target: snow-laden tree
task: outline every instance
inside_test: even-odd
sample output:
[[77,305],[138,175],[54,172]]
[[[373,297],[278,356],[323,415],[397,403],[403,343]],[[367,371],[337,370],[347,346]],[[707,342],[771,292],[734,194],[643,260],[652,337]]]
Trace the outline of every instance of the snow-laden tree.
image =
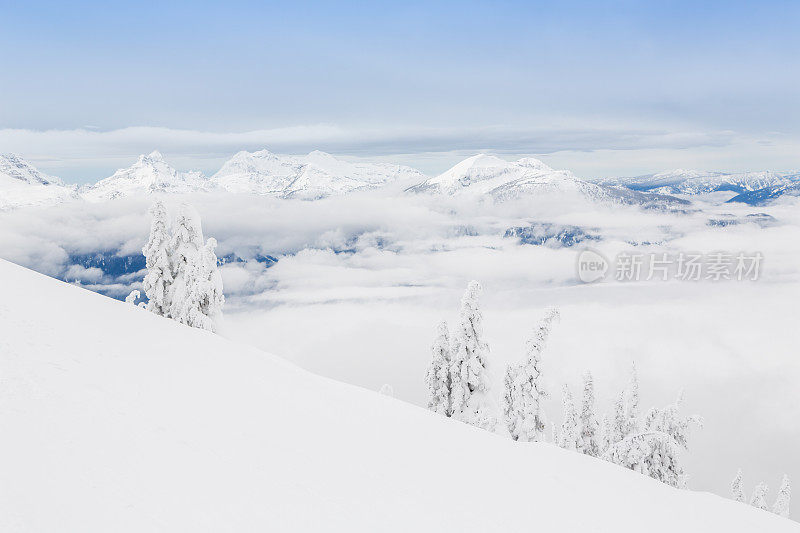
[[169,317],[171,308],[171,295],[174,278],[173,267],[171,259],[172,251],[172,244],[168,229],[166,209],[162,201],[156,201],[151,208],[150,212],[152,217],[150,235],[148,241],[142,250],[145,257],[147,273],[143,281],[143,289],[148,299],[147,309],[156,314]]
[[428,408],[433,411],[446,416],[452,416],[451,401],[451,366],[450,341],[447,323],[443,321],[438,325],[437,336],[432,346],[432,358],[425,376],[425,381],[428,391]]
[[459,326],[454,333],[451,354],[451,399],[452,417],[472,425],[493,431],[496,425],[496,405],[491,395],[490,388],[491,383],[488,360],[489,348],[483,337],[482,314],[479,307],[478,298],[482,289],[478,281],[470,281],[462,300]]
[[136,305],[136,301],[141,297],[141,294],[139,290],[133,289],[128,295],[125,299],[125,303],[133,305]]
[[685,486],[686,475],[680,459],[681,451],[688,449],[688,432],[691,425],[701,426],[701,419],[696,416],[683,417],[678,412],[683,399],[680,394],[675,402],[662,409],[653,408],[648,413],[641,430],[626,436],[623,440],[611,446],[606,452],[605,458],[619,465],[642,473],[675,487],[681,488]]
[[181,204],[174,226],[170,246],[172,271],[174,280],[170,294],[170,307],[169,316],[186,324],[187,319],[185,315],[187,307],[186,299],[192,291],[187,283],[187,272],[192,261],[203,247],[204,242],[200,218],[196,210],[187,204]]
[[566,383],[563,388],[563,418],[560,431],[558,433],[558,445],[563,448],[571,450],[577,450],[580,429],[579,426],[579,416],[575,406],[572,394]]
[[750,501],[750,505],[758,508],[764,510],[768,510],[768,505],[766,499],[766,495],[768,491],[768,487],[765,482],[760,482],[755,488]]
[[784,517],[789,517],[789,507],[791,495],[791,490],[790,481],[788,475],[784,475],[778,493],[777,498],[773,507],[772,512]]
[[612,441],[613,425],[608,415],[604,413],[601,418],[599,432],[599,436],[600,452],[598,457],[604,457],[609,448],[613,443]]
[[583,396],[580,417],[580,433],[578,441],[578,451],[585,454],[595,457],[600,454],[600,445],[598,435],[598,424],[595,411],[595,401],[594,384],[592,374],[587,371],[583,377]]
[[616,444],[621,442],[626,438],[628,425],[626,401],[626,393],[624,390],[615,401],[613,417],[608,420],[609,424],[607,429],[604,433],[604,441],[603,445],[605,452]]
[[634,363],[632,366],[628,385],[625,391],[624,405],[625,421],[623,428],[623,437],[633,434],[639,431],[639,389],[638,374]]
[[379,390],[379,394],[384,395],[382,396],[394,397],[394,392],[393,388],[390,384],[386,383],[384,384],[383,384]]
[[552,308],[547,310],[544,317],[535,328],[532,335],[526,342],[526,359],[518,364],[509,365],[505,374],[502,404],[504,420],[512,439],[523,441],[544,441],[545,419],[543,408],[544,400],[549,396],[542,379],[542,354],[554,323],[559,317],[559,310]]
[[213,238],[209,238],[206,244],[190,258],[183,277],[182,291],[177,291],[173,303],[173,319],[190,326],[211,331],[216,331],[217,323],[221,316],[224,302],[222,279],[217,267],[217,258],[215,251],[218,242]]
[[743,476],[742,471],[743,470],[739,469],[736,475],[731,484],[732,497],[734,500],[742,503],[746,502],[746,497],[744,492],[743,483]]

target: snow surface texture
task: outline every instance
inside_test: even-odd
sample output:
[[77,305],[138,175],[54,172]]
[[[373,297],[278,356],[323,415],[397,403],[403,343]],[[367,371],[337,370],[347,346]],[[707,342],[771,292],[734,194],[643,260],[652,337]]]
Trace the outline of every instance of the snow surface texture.
[[0,154],[0,210],[6,210],[20,207],[53,205],[75,196],[75,188],[66,186],[57,178],[45,174],[39,171],[28,162],[13,154]]
[[798,523],[710,494],[678,490],[614,465],[549,445],[516,443],[373,392],[311,375],[271,355],[159,317],[0,260],[0,355],[0,420],[6,437],[1,440],[0,530],[13,531],[528,531],[534,521],[537,530],[553,532],[779,532],[800,531]]

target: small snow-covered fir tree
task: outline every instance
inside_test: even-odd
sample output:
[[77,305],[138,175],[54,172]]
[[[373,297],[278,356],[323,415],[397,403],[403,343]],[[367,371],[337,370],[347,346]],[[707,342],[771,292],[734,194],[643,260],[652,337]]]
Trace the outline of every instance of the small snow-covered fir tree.
[[195,255],[190,258],[184,277],[185,292],[180,299],[175,300],[181,304],[173,318],[189,326],[216,332],[217,323],[221,315],[224,302],[222,279],[217,267],[217,258],[215,251],[218,242],[213,238],[209,238],[206,244]]
[[558,445],[563,448],[571,450],[577,450],[579,435],[579,416],[574,403],[573,397],[569,388],[565,383],[563,390],[563,418],[561,428],[558,434]]
[[491,383],[488,360],[489,348],[483,337],[482,314],[479,307],[478,298],[482,289],[478,281],[470,281],[462,300],[459,326],[454,334],[451,355],[451,405],[453,417],[466,423],[492,431],[496,425],[496,407],[490,392]]
[[595,457],[600,454],[600,446],[598,432],[599,429],[595,411],[595,401],[594,384],[592,374],[587,371],[583,377],[583,396],[580,417],[580,433],[578,441],[578,451],[585,454]]
[[133,289],[128,295],[125,299],[125,303],[136,305],[136,301],[140,298],[141,294],[139,290],[138,290]]
[[732,497],[734,500],[742,503],[746,503],[746,497],[744,492],[743,483],[743,478],[742,471],[740,468],[731,484]]
[[386,383],[384,384],[383,384],[379,390],[379,394],[384,395],[382,396],[394,397],[394,392],[393,388],[390,384]]
[[196,210],[187,204],[182,204],[176,218],[170,243],[172,271],[174,280],[170,294],[170,307],[169,316],[183,323],[187,323],[186,311],[190,306],[186,299],[190,297],[191,288],[187,282],[187,273],[191,263],[204,245],[203,236],[200,218]]
[[600,452],[598,457],[605,457],[606,452],[607,452],[612,444],[612,434],[613,432],[612,423],[607,414],[603,413],[600,424],[599,435]]
[[750,501],[750,505],[758,508],[764,510],[768,510],[768,505],[766,499],[766,495],[768,491],[768,487],[765,482],[760,482],[755,488]]
[[624,405],[625,421],[622,434],[623,438],[639,431],[639,389],[638,374],[634,363],[632,366],[628,385],[625,391]]
[[605,434],[605,438],[604,447],[606,450],[618,443],[622,442],[626,438],[628,426],[626,400],[626,393],[624,390],[619,396],[614,403],[614,412],[613,416],[609,421],[609,427]]
[[682,417],[677,413],[682,402],[682,394],[675,402],[662,409],[653,408],[649,411],[641,431],[627,435],[623,440],[610,446],[605,453],[605,458],[619,465],[647,475],[675,487],[681,488],[685,486],[686,476],[680,460],[680,451],[688,449],[688,431],[691,425],[702,425],[700,418],[696,416]]
[[428,389],[428,409],[448,417],[452,415],[451,400],[451,368],[450,340],[446,322],[440,322],[437,331],[437,336],[432,347],[432,358],[425,376],[425,382]]
[[543,408],[544,400],[549,396],[542,379],[542,353],[550,334],[553,322],[559,318],[558,309],[550,308],[546,313],[526,343],[526,359],[519,364],[509,365],[505,374],[502,401],[504,421],[512,439],[524,441],[544,441],[545,419]]
[[778,493],[777,498],[773,507],[772,512],[780,516],[785,517],[789,517],[789,507],[791,495],[791,490],[790,481],[788,475],[784,475]]
[[172,245],[168,230],[166,209],[162,201],[156,201],[150,211],[152,218],[150,236],[142,251],[146,259],[145,263],[147,271],[143,281],[143,290],[148,299],[147,309],[156,314],[167,317],[170,315],[172,287],[174,279],[171,257]]

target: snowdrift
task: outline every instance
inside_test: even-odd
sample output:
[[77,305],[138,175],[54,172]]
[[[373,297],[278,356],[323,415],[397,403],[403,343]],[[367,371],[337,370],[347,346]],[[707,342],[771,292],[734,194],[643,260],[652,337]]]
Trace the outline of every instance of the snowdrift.
[[381,395],[312,375],[261,351],[157,317],[142,310],[0,261],[0,525],[1,531],[375,531],[705,532],[800,532],[799,524],[717,496],[676,490],[616,466],[545,444],[518,444]]

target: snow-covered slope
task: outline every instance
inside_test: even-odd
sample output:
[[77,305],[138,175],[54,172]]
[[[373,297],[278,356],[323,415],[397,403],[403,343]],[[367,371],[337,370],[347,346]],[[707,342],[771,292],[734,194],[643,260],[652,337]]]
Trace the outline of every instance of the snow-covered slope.
[[315,199],[360,190],[376,188],[396,180],[424,179],[424,175],[411,168],[392,164],[344,161],[324,152],[314,151],[305,156],[293,156],[279,155],[264,150],[251,153],[243,150],[232,157],[211,179],[214,185],[230,192],[263,194],[283,198]]
[[780,188],[797,182],[800,178],[800,173],[784,173],[769,171],[743,172],[739,173],[711,172],[692,170],[676,169],[671,171],[635,177],[617,178],[611,178],[600,180],[600,184],[622,186],[633,190],[654,192],[664,194],[682,194],[689,195],[723,191],[742,193],[769,188]]
[[578,197],[594,201],[630,204],[655,205],[679,205],[684,203],[672,197],[638,193],[622,188],[600,185],[582,180],[565,170],[554,170],[536,158],[524,158],[511,163],[493,155],[479,154],[463,161],[438,176],[429,179],[408,189],[409,192],[454,195],[466,194],[488,196],[498,201],[511,200],[533,195],[544,195],[549,194]]
[[81,189],[81,196],[88,200],[95,201],[107,200],[134,195],[157,193],[190,193],[208,190],[208,179],[199,172],[179,172],[167,164],[163,157],[157,150],[147,155],[141,155],[135,164],[128,168],[118,170],[111,176],[102,180],[95,184]]
[[10,209],[29,206],[43,206],[56,204],[75,196],[75,189],[64,185],[58,178],[44,174],[22,158],[14,154],[0,154],[0,210]]
[[0,531],[240,531],[421,531],[495,531],[703,533],[798,532],[799,524],[714,495],[677,490],[614,465],[544,444],[519,444],[372,392],[311,375],[271,355],[153,315],[142,310],[0,261],[0,424],[4,435],[0,442]]

